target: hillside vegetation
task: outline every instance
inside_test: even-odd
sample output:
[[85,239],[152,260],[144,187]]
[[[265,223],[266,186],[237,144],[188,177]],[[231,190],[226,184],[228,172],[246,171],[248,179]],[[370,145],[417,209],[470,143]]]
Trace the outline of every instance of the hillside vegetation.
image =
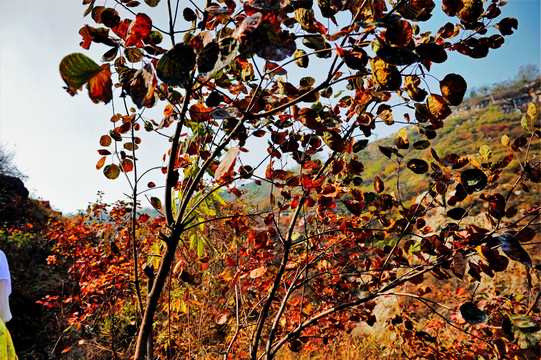
[[[369,143],[364,150],[358,153],[359,159],[364,165],[361,186],[365,191],[371,188],[375,176],[379,176],[387,189],[395,189],[395,195],[406,201],[413,201],[415,196],[427,191],[425,181],[419,181],[427,178],[428,174],[418,175],[406,168],[407,161],[414,156],[432,163],[431,149],[435,150],[440,158],[479,154],[470,160],[485,166],[500,161],[508,154],[508,150],[501,144],[502,136],[506,135],[509,139],[516,139],[525,133],[520,121],[529,101],[537,102],[541,86],[541,79],[533,81],[525,81],[512,84],[495,84],[490,92],[480,95],[475,92],[457,108],[452,116],[445,121],[445,125],[430,142],[430,148],[412,153],[412,148],[404,157],[400,174],[400,190],[398,195],[396,172],[399,166],[383,154],[378,148],[394,146],[396,134]],[[271,186],[268,182],[247,182],[239,188],[249,194],[250,204],[262,208],[268,207],[269,201],[269,191]],[[498,181],[510,188],[509,179],[520,168],[517,159],[510,164],[511,171],[504,172]],[[415,124],[405,128],[412,144],[424,138]],[[523,205],[534,204],[538,196],[538,189],[533,189]],[[487,160],[479,152],[483,146],[489,146],[491,155]],[[530,151],[536,153],[540,152],[539,141]],[[236,197],[228,193],[225,198],[231,201]],[[279,189],[275,189],[275,196],[279,195]]]

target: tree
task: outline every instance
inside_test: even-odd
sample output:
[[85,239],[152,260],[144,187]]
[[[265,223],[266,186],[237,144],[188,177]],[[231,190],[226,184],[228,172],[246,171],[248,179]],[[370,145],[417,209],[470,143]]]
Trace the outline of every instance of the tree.
[[[208,345],[216,358],[273,359],[284,345],[297,352],[314,338],[328,339],[362,321],[372,323],[374,301],[408,283],[420,285],[430,274],[440,280],[467,275],[480,280],[480,274],[503,270],[512,254],[498,255],[498,232],[512,231],[510,248],[524,253],[516,239],[538,216],[538,206],[516,221],[503,223],[509,197],[492,191],[500,172],[509,164],[513,155],[493,164],[485,148],[484,163],[452,154],[442,157],[432,150],[432,164],[414,155],[428,147],[454,106],[461,104],[468,85],[459,74],[449,74],[431,86],[430,68],[446,61],[449,50],[479,59],[500,46],[519,24],[515,18],[498,19],[505,1],[443,1],[442,9],[454,23],[446,23],[434,34],[420,30],[437,10],[434,1],[307,1],[265,0],[193,2],[179,13],[180,1],[144,0],[149,7],[160,7],[168,17],[168,27],[164,29],[143,12],[134,13],[140,2],[117,0],[113,9],[88,0],[86,12],[99,27],[85,25],[80,31],[83,49],[98,43],[108,47],[100,65],[81,53],[70,54],[61,61],[60,72],[72,96],[85,84],[92,102],[113,104],[112,129],[101,137],[98,166],[110,180],[126,174],[131,187],[131,229],[122,236],[132,242],[133,284],[141,308],[135,354],[137,360],[154,358],[153,330],[158,309],[166,309],[164,289],[171,295],[174,269],[183,268],[177,290],[183,294],[187,327],[193,311],[222,339]],[[399,179],[396,191],[387,187],[378,175],[371,179],[372,192],[363,187],[361,154],[375,128],[399,122],[392,111],[399,105],[411,113],[404,122],[415,125],[423,138],[412,143],[406,131],[399,132],[394,145],[379,150],[395,163],[398,178],[404,166],[418,175],[432,171],[426,194],[415,204],[401,198]],[[137,241],[142,224],[136,210],[142,194],[164,188],[164,197],[150,196],[150,203],[163,214],[163,226],[152,226],[159,256]],[[242,182],[270,183],[269,208],[263,211],[246,206],[225,212],[221,192],[225,191],[243,200]],[[162,165],[144,172],[137,168],[137,154],[144,150],[143,131],[161,136],[171,144]],[[468,210],[456,204],[473,203],[486,201],[492,230],[459,223]],[[446,216],[454,221],[437,230],[426,226],[425,215],[436,207],[452,206]],[[539,182],[539,164],[531,164],[526,151],[520,175],[512,190],[528,181]],[[475,303],[464,303],[460,308],[463,318],[472,326],[487,320]],[[157,271],[147,267],[150,289],[145,302],[140,277],[142,267],[156,263]],[[530,125],[531,138],[506,144],[515,152],[527,148],[537,133]],[[204,302],[189,301],[193,286],[208,289]],[[156,107],[164,114],[160,123],[146,115]],[[299,171],[285,168],[293,160]],[[532,264],[521,257],[530,274]],[[257,152],[257,161],[245,155]],[[214,320],[209,310],[220,314]],[[171,46],[161,44],[167,37]],[[202,307],[191,311],[190,304]]]
[[540,71],[538,66],[534,64],[526,64],[528,65],[524,65],[520,66],[517,76],[517,77],[516,81],[520,83],[527,83],[536,80],[540,75]]
[[0,144],[0,175],[9,176],[13,177],[24,178],[24,176],[14,163],[14,152],[7,149],[7,146],[4,144]]

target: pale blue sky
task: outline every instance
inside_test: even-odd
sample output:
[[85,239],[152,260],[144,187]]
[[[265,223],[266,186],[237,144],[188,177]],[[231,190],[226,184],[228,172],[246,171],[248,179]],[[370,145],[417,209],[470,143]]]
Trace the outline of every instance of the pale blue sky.
[[[97,153],[99,136],[109,131],[107,119],[112,115],[111,107],[93,104],[84,93],[71,98],[62,88],[63,84],[58,72],[58,64],[65,55],[74,52],[84,52],[98,61],[105,48],[93,45],[90,54],[79,47],[80,37],[77,32],[84,24],[93,22],[88,18],[81,18],[84,8],[79,0],[12,0],[0,0],[0,141],[16,152],[15,163],[28,177],[26,184],[34,196],[50,201],[54,208],[67,213],[83,208],[96,199],[97,190],[104,191],[108,200],[123,198],[123,193],[129,191],[126,182],[120,178],[115,181],[107,180],[94,166],[99,157]],[[451,54],[448,63],[434,66],[432,73],[440,78],[447,73],[454,72],[463,74],[472,88],[509,79],[517,72],[519,66],[530,63],[540,66],[540,0],[509,0],[504,16],[515,16],[519,21],[519,28],[514,35],[506,37],[506,42],[502,48],[491,52],[488,58],[476,60]],[[141,155],[144,167],[153,164],[152,156],[159,162],[167,144],[148,141],[147,148],[153,148],[147,156]],[[160,178],[150,176],[148,181]]]

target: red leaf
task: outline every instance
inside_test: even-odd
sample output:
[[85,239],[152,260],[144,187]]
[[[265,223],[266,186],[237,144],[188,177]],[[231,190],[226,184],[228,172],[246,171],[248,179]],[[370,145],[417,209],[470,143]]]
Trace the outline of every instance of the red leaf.
[[128,29],[129,36],[125,44],[125,48],[133,46],[142,47],[144,46],[143,41],[147,39],[151,32],[152,28],[152,22],[151,18],[147,15],[143,13],[138,13],[134,22],[131,23]]
[[233,267],[237,266],[237,262],[230,257],[228,255],[225,259],[226,264],[232,267]]
[[144,222],[148,221],[150,218],[151,217],[147,214],[141,214],[139,218],[139,222],[143,223]]

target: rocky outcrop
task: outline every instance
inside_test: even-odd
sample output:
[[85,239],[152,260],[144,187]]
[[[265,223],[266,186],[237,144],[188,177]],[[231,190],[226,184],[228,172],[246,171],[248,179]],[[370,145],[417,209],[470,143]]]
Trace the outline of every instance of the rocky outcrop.
[[541,102],[541,80],[538,79],[529,83],[525,84],[519,89],[515,88],[499,90],[493,92],[481,98],[474,99],[469,101],[465,101],[462,105],[454,109],[455,114],[462,112],[460,111],[477,110],[482,109],[492,105],[498,107],[502,113],[508,113],[519,112],[531,102],[536,103]]
[[0,203],[3,202],[8,201],[12,199],[17,198],[24,200],[28,199],[29,193],[28,189],[24,185],[24,184],[20,178],[0,174]]

